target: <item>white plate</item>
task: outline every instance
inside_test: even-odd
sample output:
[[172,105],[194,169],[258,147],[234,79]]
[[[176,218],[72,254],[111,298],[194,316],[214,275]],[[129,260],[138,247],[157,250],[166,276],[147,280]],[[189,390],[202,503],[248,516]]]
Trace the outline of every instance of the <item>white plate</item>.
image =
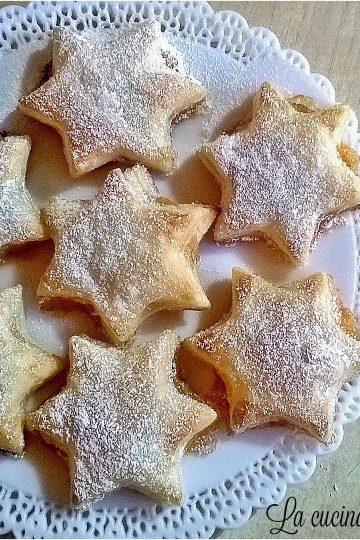
[[[179,153],[178,170],[170,176],[154,176],[160,192],[180,202],[196,201],[218,205],[220,192],[215,181],[194,155],[194,149],[202,140],[229,125],[228,113],[245,102],[262,81],[270,80],[287,93],[305,93],[323,104],[335,101],[332,85],[321,76],[311,75],[305,59],[295,51],[281,51],[276,37],[265,29],[249,29],[242,17],[230,12],[214,14],[206,3],[73,3],[40,2],[25,8],[5,8],[0,11],[0,45],[4,50],[0,55],[0,127],[19,134],[28,133],[34,141],[28,172],[28,187],[41,207],[52,196],[60,194],[70,198],[88,198],[94,194],[113,165],[103,167],[81,179],[71,179],[68,174],[60,139],[53,130],[16,113],[17,98],[38,85],[44,65],[51,55],[49,34],[55,24],[68,24],[73,27],[115,24],[154,17],[169,31],[176,46],[182,51],[188,68],[208,89],[210,107],[206,114],[183,121],[174,128],[174,144]],[[184,479],[187,501],[182,508],[164,508],[143,496],[125,491],[114,493],[84,513],[67,509],[68,479],[65,465],[49,449],[31,440],[25,458],[19,459],[0,454],[0,534],[13,529],[16,536],[77,537],[111,536],[144,537],[209,537],[218,526],[240,526],[250,515],[253,507],[263,507],[280,500],[285,493],[286,483],[304,481],[314,471],[317,454],[335,449],[341,443],[343,423],[359,416],[359,388],[357,379],[342,389],[337,415],[337,439],[328,449],[292,428],[270,428],[254,430],[237,437],[223,437],[216,451],[208,456],[187,455],[184,460]],[[231,269],[235,266],[246,267],[273,281],[281,283],[321,270],[333,275],[347,306],[357,310],[358,272],[358,250],[357,227],[350,217],[344,223],[324,235],[316,247],[306,268],[295,269],[277,256],[275,251],[262,242],[240,243],[231,247],[215,247],[209,234],[201,246],[200,274],[212,305],[211,309],[202,313],[191,312],[158,314],[142,325],[136,341],[143,341],[170,327],[184,337],[215,322],[228,309]],[[31,333],[38,343],[59,354],[66,354],[68,337],[78,333],[99,334],[91,320],[74,312],[62,317],[39,311],[35,291],[40,277],[51,257],[51,242],[27,251],[27,257],[10,256],[0,268],[0,289],[22,282],[25,292],[26,312]],[[357,147],[356,118],[349,125],[347,140]]]

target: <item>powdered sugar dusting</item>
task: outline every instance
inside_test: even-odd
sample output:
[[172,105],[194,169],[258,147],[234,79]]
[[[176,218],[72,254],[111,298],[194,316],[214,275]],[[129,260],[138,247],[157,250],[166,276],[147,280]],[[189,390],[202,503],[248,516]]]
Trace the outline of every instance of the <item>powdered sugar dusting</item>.
[[60,296],[92,304],[102,319],[109,334],[117,342],[124,342],[131,336],[144,318],[161,309],[202,309],[209,305],[196,272],[196,246],[216,215],[212,209],[198,205],[177,205],[160,199],[151,177],[144,167],[137,166],[122,173],[119,169],[111,172],[97,196],[90,202],[55,200],[47,210],[49,224],[52,229],[56,247],[55,257],[40,284],[38,294],[45,296]]
[[360,343],[355,331],[355,319],[347,319],[331,281],[326,275],[318,274],[304,281],[276,288],[259,278],[235,270],[233,277],[233,308],[228,320],[197,334],[187,342],[207,353],[204,359],[211,362],[224,377],[225,384],[233,389],[231,393],[230,413],[233,430],[238,431],[269,421],[288,421],[298,424],[325,441],[331,441],[337,392],[344,381],[360,370]]
[[205,98],[205,91],[197,81],[186,74],[180,55],[167,41],[156,22],[147,22],[117,31],[88,32],[78,35],[65,28],[55,30],[53,57],[54,76],[46,83],[21,101],[24,112],[56,127],[64,137],[65,152],[70,163],[70,172],[75,175],[87,172],[106,162],[121,158],[133,159],[163,170],[170,170],[175,154],[171,144],[170,130],[172,119]]
[[355,206],[360,203],[360,179],[340,158],[337,147],[341,140],[342,128],[348,114],[345,106],[312,113],[305,113],[298,111],[268,83],[264,83],[258,93],[252,121],[246,128],[231,135],[222,135],[212,143],[205,144],[201,151],[201,156],[205,163],[219,178],[222,188],[222,213],[216,225],[215,238],[220,241],[234,240],[246,236],[264,234],[279,246],[296,264],[303,264],[307,262],[314,238],[324,217]]
[[155,340],[139,347],[119,349],[85,338],[76,337],[71,339],[72,357],[72,366],[66,390],[49,401],[37,412],[29,416],[28,424],[30,428],[42,431],[45,437],[67,452],[70,461],[74,502],[88,502],[118,487],[131,487],[163,500],[179,502],[182,496],[180,460],[186,444],[192,436],[215,420],[216,414],[208,407],[178,392],[175,388],[172,378],[172,359],[180,339],[172,332],[167,330]]

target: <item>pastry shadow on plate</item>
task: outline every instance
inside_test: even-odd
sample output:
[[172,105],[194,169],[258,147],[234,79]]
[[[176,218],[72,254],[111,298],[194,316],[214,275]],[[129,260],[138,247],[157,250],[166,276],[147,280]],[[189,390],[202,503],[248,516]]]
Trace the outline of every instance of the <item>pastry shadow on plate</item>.
[[146,319],[143,322],[139,327],[137,332],[134,337],[135,338],[139,336],[155,336],[159,334],[163,331],[168,329],[172,330],[177,331],[179,327],[183,325],[185,321],[185,315],[186,311],[181,310],[177,311],[167,310],[162,310],[154,313]]
[[232,107],[227,114],[223,115],[220,121],[216,125],[213,129],[209,138],[209,141],[212,141],[221,135],[225,133],[230,135],[240,130],[247,125],[251,118],[252,112],[253,98],[253,94],[245,99],[241,104],[237,104]]
[[[216,244],[221,249],[225,249],[230,248],[238,250],[238,263],[234,264],[233,267],[246,268],[252,272],[274,283],[285,283],[290,280],[293,273],[297,271],[297,267],[292,264],[289,260],[285,258],[279,248],[263,237],[256,238],[248,238],[227,244]],[[231,280],[231,269],[229,269],[229,280]]]
[[[202,163],[195,153],[186,159],[178,168],[168,175],[162,175],[161,178],[167,183],[176,202],[181,203],[199,203],[218,208],[220,205],[221,190],[216,180],[213,176]],[[159,183],[160,191],[163,183]]]
[[93,197],[102,185],[109,172],[114,168],[119,167],[119,164],[113,163],[106,164],[87,174],[75,179],[69,175],[68,166],[65,158],[62,139],[58,133],[53,129],[33,119],[29,119],[28,127],[26,131],[33,140],[32,152],[30,154],[27,177],[27,183],[32,193],[41,206],[46,206],[49,200],[54,197],[61,197],[69,199],[88,199]]
[[[277,246],[263,237],[259,236],[258,238],[243,239],[236,242],[239,252],[239,267],[244,267],[249,269],[254,273],[259,275],[267,280],[276,283],[284,283],[291,280],[291,276],[297,268],[285,257]],[[229,279],[232,278],[230,273]]]
[[210,308],[201,312],[199,319],[199,329],[204,329],[213,325],[226,316],[230,309],[231,305],[231,279],[227,280],[225,279],[213,283],[205,289],[211,304]]
[[6,251],[6,256],[0,265],[0,276],[11,268],[12,281],[15,283],[21,283],[24,287],[24,293],[27,298],[35,298],[38,285],[41,278],[51,260],[54,250],[52,240],[44,240],[46,241],[32,242],[14,247]]
[[[35,50],[24,60],[22,59],[24,67],[21,72],[21,79],[17,87],[20,97],[39,87],[44,77],[44,69],[51,59],[52,53],[52,46],[49,42],[44,48]],[[4,117],[3,121],[7,130],[11,125],[11,134],[16,134],[13,132],[22,131],[25,117],[20,113],[19,109],[15,108]],[[14,53],[22,58],[22,53],[28,48],[28,44],[25,44]],[[22,135],[24,133],[20,132],[18,133]]]

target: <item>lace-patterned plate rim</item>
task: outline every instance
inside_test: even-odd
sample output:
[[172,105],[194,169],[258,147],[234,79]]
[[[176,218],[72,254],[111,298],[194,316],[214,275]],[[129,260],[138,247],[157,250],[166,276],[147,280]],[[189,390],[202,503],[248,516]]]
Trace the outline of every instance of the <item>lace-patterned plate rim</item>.
[[[340,445],[343,434],[343,424],[354,421],[360,414],[360,377],[344,385],[339,395],[337,411],[337,435],[333,445],[326,447],[290,428],[285,430],[281,441],[262,459],[247,467],[236,476],[191,497],[182,508],[164,508],[157,504],[148,509],[91,509],[83,511],[64,511],[50,503],[0,483],[0,534],[12,532],[18,537],[129,537],[173,537],[186,538],[211,536],[217,528],[241,526],[251,515],[253,508],[263,508],[284,498],[287,484],[304,482],[312,475],[316,465],[316,456],[334,451]],[[298,51],[282,50],[276,35],[264,28],[249,28],[243,16],[231,11],[214,12],[206,2],[32,2],[27,7],[9,6],[0,9],[0,52],[16,49],[22,44],[50,35],[55,26],[66,25],[80,31],[88,27],[95,28],[99,25],[113,27],[150,18],[158,20],[163,29],[218,50],[247,65],[259,55],[279,54],[291,64],[304,72],[320,87],[330,102],[335,102],[335,91],[329,80],[319,74],[311,73],[307,60]],[[360,211],[352,218],[356,240],[357,272],[356,294],[354,306],[356,314],[360,314]],[[360,148],[357,132],[357,121],[355,116],[349,124],[349,140],[354,147]]]
[[[16,6],[7,6],[0,9],[0,24],[3,28],[0,38],[0,51],[15,49],[21,44],[29,42],[34,39],[42,39],[44,35],[50,35],[54,27],[60,25],[69,26],[79,31],[87,27],[96,28],[99,24],[103,27],[115,27],[125,22],[130,23],[151,18],[160,21],[163,30],[192,39],[209,47],[215,48],[246,64],[250,63],[257,55],[275,49],[289,62],[303,70],[310,75],[310,67],[305,57],[298,52],[290,49],[281,49],[278,38],[268,29],[261,27],[249,27],[245,19],[238,13],[231,11],[222,11],[214,12],[208,2],[183,2],[179,1],[169,2],[75,2],[38,1],[29,3],[28,7]],[[330,101],[335,101],[335,90],[330,81],[320,74],[312,73],[311,75],[326,92]]]

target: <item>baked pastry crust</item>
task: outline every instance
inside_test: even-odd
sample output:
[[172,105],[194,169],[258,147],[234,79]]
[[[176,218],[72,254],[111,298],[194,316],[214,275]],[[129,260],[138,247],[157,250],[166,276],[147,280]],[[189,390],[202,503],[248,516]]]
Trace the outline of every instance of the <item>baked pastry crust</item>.
[[216,419],[216,413],[206,405],[178,392],[174,384],[172,366],[175,351],[179,343],[179,337],[171,331],[165,331],[153,341],[137,347],[116,348],[86,337],[73,337],[70,341],[70,357],[71,367],[66,388],[59,394],[45,403],[40,409],[27,417],[27,425],[30,429],[39,431],[45,438],[68,456],[70,468],[72,503],[85,504],[100,498],[110,491],[120,487],[132,488],[169,503],[180,503],[182,498],[181,459],[186,445],[193,437]]
[[30,241],[40,240],[44,238],[44,230],[41,221],[40,211],[35,205],[25,185],[25,181],[27,162],[31,147],[31,141],[29,137],[25,136],[10,136],[0,137],[0,255],[11,247]]
[[127,341],[136,330],[142,321],[156,311],[167,309],[176,310],[190,309],[201,310],[210,306],[197,274],[196,265],[198,243],[210,226],[216,214],[213,209],[198,204],[177,204],[160,197],[151,176],[143,166],[136,166],[123,172],[119,168],[111,171],[99,193],[90,201],[71,201],[59,199],[53,200],[45,212],[47,224],[52,232],[55,245],[55,256],[39,284],[38,294],[44,298],[60,297],[92,305],[100,317],[109,336],[117,344]]
[[27,333],[22,297],[22,286],[18,286],[0,291],[0,448],[4,450],[18,454],[22,453],[24,446],[23,426],[25,421],[25,399],[50,378],[59,373],[65,366],[65,361],[35,345]]
[[72,176],[82,175],[110,161],[125,159],[142,163],[152,168],[168,171],[172,168],[175,155],[171,142],[171,124],[174,119],[204,99],[206,92],[199,82],[188,75],[183,65],[181,54],[167,40],[157,23],[151,21],[132,25],[129,29],[77,34],[66,28],[55,29],[53,47],[53,76],[39,88],[20,100],[20,109],[25,113],[55,128],[63,138],[65,156]]
[[[292,102],[281,95],[277,89],[269,83],[264,82],[255,96],[251,118],[247,117],[234,134],[221,136],[213,142],[204,145],[199,154],[204,163],[216,176],[222,188],[221,213],[215,227],[215,241],[225,242],[262,236],[276,244],[290,261],[296,265],[306,264],[315,238],[323,222],[328,221],[329,217],[360,204],[360,178],[354,171],[351,160],[345,158],[345,148],[339,149],[344,128],[351,114],[350,108],[345,105],[338,105],[325,109],[315,108],[312,100],[298,95]],[[351,152],[353,163],[355,152]]]
[[189,352],[214,368],[225,383],[227,400],[229,404],[230,425],[233,431],[238,432],[271,422],[287,422],[300,427],[321,441],[330,442],[334,433],[334,418],[338,392],[342,384],[360,370],[360,336],[353,313],[344,307],[331,277],[325,274],[317,273],[306,279],[278,287],[253,274],[234,268],[232,286],[233,303],[231,311],[227,318],[208,329],[200,332],[185,340],[184,345]]

